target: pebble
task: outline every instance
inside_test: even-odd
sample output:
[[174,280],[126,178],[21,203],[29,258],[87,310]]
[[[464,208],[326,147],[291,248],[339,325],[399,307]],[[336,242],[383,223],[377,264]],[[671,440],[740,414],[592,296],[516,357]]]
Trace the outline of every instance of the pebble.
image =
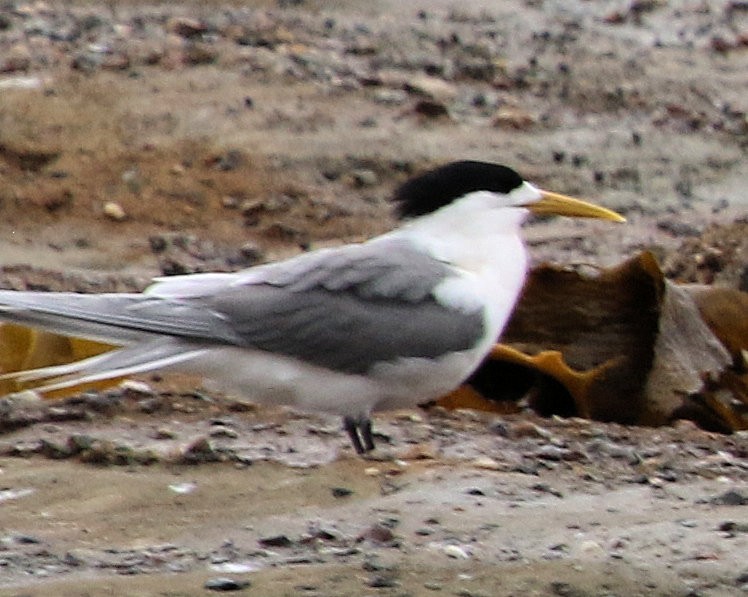
[[205,589],[217,591],[237,591],[245,589],[251,586],[250,581],[244,580],[237,580],[225,577],[220,577],[216,578],[210,579],[203,585]]
[[266,548],[270,547],[279,548],[288,548],[293,546],[294,542],[285,535],[282,534],[269,537],[261,538],[257,541],[261,546]]
[[32,55],[28,47],[23,44],[15,44],[5,52],[5,57],[0,63],[0,72],[5,73],[13,73],[19,71],[26,71],[31,67],[32,61]]
[[734,506],[739,506],[748,505],[748,495],[738,490],[728,490],[722,494],[711,499],[710,502],[715,505]]
[[207,438],[202,437],[195,440],[184,448],[181,455],[183,461],[187,463],[199,463],[220,461],[220,457]]
[[169,484],[168,489],[177,494],[184,495],[192,493],[198,488],[197,483],[193,482],[185,482],[181,483]]
[[460,546],[456,545],[446,545],[443,550],[444,554],[451,558],[456,559],[470,559],[471,555],[466,549]]
[[472,466],[476,468],[487,470],[496,471],[501,470],[501,466],[499,462],[490,457],[486,456],[479,456],[472,462]]
[[354,493],[354,491],[348,488],[344,487],[334,487],[330,489],[333,497],[337,498],[341,498],[348,497]]
[[393,576],[385,575],[376,575],[368,579],[367,586],[374,588],[392,588],[398,586],[399,584]]
[[585,540],[578,547],[580,554],[584,557],[590,559],[603,559],[607,557],[605,549],[598,543],[592,540]]
[[375,524],[365,531],[358,537],[358,541],[367,540],[371,541],[375,543],[384,544],[390,543],[395,540],[395,535],[391,529],[381,524]]
[[215,426],[209,433],[210,437],[221,437],[231,439],[235,439],[239,437],[239,433],[231,428],[223,426]]
[[109,201],[104,204],[103,208],[103,212],[106,217],[114,221],[122,221],[126,219],[127,215],[123,207],[117,202]]
[[511,129],[516,130],[527,130],[537,123],[537,119],[529,113],[519,108],[500,108],[494,115],[492,119],[492,125],[497,128]]
[[207,31],[206,25],[195,19],[187,17],[171,17],[166,23],[166,31],[180,36],[186,38],[192,38],[201,35]]
[[119,388],[127,392],[144,395],[151,396],[155,395],[155,391],[153,389],[150,385],[144,382],[135,380],[125,380],[119,384]]
[[405,89],[410,92],[423,96],[427,98],[441,103],[445,103],[454,100],[458,93],[457,88],[452,84],[440,78],[424,75],[417,75],[409,80],[405,85]]
[[167,427],[160,427],[155,430],[153,435],[154,439],[165,440],[178,438],[178,434],[173,430]]
[[360,188],[376,186],[379,182],[379,179],[377,175],[374,171],[367,169],[358,169],[351,172],[351,177],[355,187]]

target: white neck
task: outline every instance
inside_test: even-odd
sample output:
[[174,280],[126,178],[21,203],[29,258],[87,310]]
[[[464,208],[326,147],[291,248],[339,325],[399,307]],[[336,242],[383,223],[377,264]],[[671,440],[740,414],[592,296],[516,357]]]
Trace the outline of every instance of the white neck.
[[525,251],[520,236],[520,229],[529,212],[523,207],[509,207],[498,202],[495,194],[487,192],[476,192],[436,211],[413,220],[390,235],[405,236],[411,242],[432,254],[435,258],[467,271],[477,273],[486,269],[504,269],[509,261],[520,261],[524,268],[525,262]]
[[485,192],[475,192],[433,213],[416,219],[386,236],[404,238],[417,247],[461,271],[463,276],[452,278],[436,291],[441,301],[469,311],[485,305],[488,341],[493,342],[504,327],[524,283],[528,266],[528,258],[521,236],[521,226],[529,213],[526,208],[511,205],[509,198]]

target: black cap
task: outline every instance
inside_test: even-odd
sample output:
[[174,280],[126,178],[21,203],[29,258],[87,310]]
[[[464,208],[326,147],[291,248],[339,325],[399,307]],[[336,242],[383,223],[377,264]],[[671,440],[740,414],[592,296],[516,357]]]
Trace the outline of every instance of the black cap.
[[398,204],[397,211],[401,218],[415,217],[431,213],[472,192],[483,190],[505,194],[509,193],[523,184],[523,179],[513,169],[498,164],[476,161],[456,161],[426,172],[407,181],[395,192],[394,201]]

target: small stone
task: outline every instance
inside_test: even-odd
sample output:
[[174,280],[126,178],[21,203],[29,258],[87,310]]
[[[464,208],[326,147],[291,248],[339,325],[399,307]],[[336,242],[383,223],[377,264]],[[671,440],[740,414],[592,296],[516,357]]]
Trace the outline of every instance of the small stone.
[[209,590],[220,591],[237,591],[245,589],[251,586],[250,581],[244,580],[237,580],[225,577],[219,577],[217,578],[210,579],[205,583],[204,587]]
[[266,257],[264,252],[255,242],[247,241],[240,248],[240,253],[243,260],[248,264],[254,264],[261,261]]
[[536,491],[553,495],[558,498],[562,498],[563,496],[562,492],[552,487],[546,483],[535,483],[531,488]]
[[199,463],[220,461],[220,457],[207,438],[201,437],[189,444],[182,452],[182,461],[188,463]]
[[476,468],[495,471],[501,470],[501,465],[495,460],[487,456],[480,456],[474,460],[472,464]]
[[457,95],[457,88],[453,85],[439,78],[426,75],[417,75],[405,84],[405,89],[410,92],[423,96],[429,99],[443,103],[453,100]]
[[351,489],[344,487],[335,487],[331,488],[332,497],[338,498],[342,498],[350,496],[354,493]]
[[591,540],[584,540],[579,546],[579,553],[583,555],[585,558],[596,559],[602,559],[606,557],[606,553],[603,547],[595,541]]
[[57,442],[47,439],[41,439],[41,453],[47,457],[53,459],[64,459],[73,455],[73,451],[67,443]]
[[151,397],[142,399],[137,402],[138,409],[142,412],[146,414],[152,414],[158,411],[162,407],[162,402],[160,398],[156,397]]
[[394,577],[387,575],[376,575],[367,580],[367,586],[374,588],[390,588],[398,586],[398,582],[396,581]]
[[732,521],[724,521],[718,525],[718,530],[724,532],[732,534],[743,533],[748,533],[748,522],[743,523]]
[[106,217],[114,221],[122,221],[126,219],[127,215],[123,207],[117,202],[109,201],[104,204],[103,208],[103,212]]
[[235,196],[228,195],[221,198],[221,204],[224,208],[229,209],[236,209],[240,206],[240,201]]
[[359,188],[370,187],[377,185],[379,181],[377,174],[374,171],[366,169],[358,169],[351,172],[351,177],[355,186]]
[[167,427],[160,427],[155,430],[153,437],[155,439],[162,440],[175,439],[179,435],[174,431]]
[[198,36],[206,32],[207,28],[205,24],[195,19],[187,17],[171,17],[166,24],[166,31],[180,36],[184,38],[190,38]]
[[390,89],[379,89],[374,94],[373,98],[376,103],[387,105],[402,105],[407,101],[408,97],[406,92],[402,90]]
[[209,435],[212,437],[221,437],[231,439],[235,439],[239,437],[239,433],[234,430],[227,427],[221,426],[217,426],[210,431]]
[[438,118],[444,116],[449,116],[449,112],[446,105],[444,103],[431,100],[422,100],[417,102],[413,109],[416,114],[430,118]]
[[171,491],[177,494],[184,495],[189,494],[193,492],[198,488],[197,483],[191,482],[180,483],[170,484],[168,487]]
[[155,393],[151,386],[145,382],[134,380],[126,380],[120,383],[119,387],[126,392],[134,394],[139,394],[147,396],[153,396]]
[[715,505],[736,506],[748,505],[748,496],[736,490],[728,490],[728,491],[711,499],[710,502]]
[[358,541],[367,540],[377,543],[383,544],[392,542],[395,538],[395,536],[392,530],[381,524],[374,524],[372,526],[359,536]]
[[35,536],[23,534],[18,534],[13,536],[13,542],[24,545],[33,545],[40,544],[41,540]]
[[510,108],[506,107],[498,110],[492,120],[492,126],[499,128],[521,130],[526,130],[533,126],[536,122],[536,118],[524,110],[517,108]]
[[261,538],[257,541],[261,546],[266,548],[270,547],[281,548],[288,548],[293,546],[294,542],[285,535],[282,534],[274,536],[269,537]]
[[470,555],[463,547],[455,545],[448,545],[444,547],[444,553],[449,557],[455,559],[470,559]]
[[22,44],[16,44],[6,51],[4,60],[0,64],[0,72],[8,73],[28,70],[30,68],[32,60],[32,55],[28,47]]
[[551,439],[551,435],[547,430],[529,421],[522,421],[512,426],[510,431],[511,437],[515,439],[528,437],[531,438]]

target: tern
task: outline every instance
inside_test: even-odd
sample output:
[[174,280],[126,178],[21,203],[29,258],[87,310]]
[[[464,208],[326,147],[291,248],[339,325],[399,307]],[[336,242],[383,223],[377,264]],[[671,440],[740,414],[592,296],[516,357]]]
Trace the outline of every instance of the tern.
[[284,405],[300,411],[339,414],[357,454],[375,449],[370,414],[377,410],[411,408],[450,392],[472,374],[499,338],[513,310],[529,268],[520,228],[531,212],[624,221],[620,215],[603,207],[537,188],[507,166],[479,161],[458,161],[430,170],[405,182],[393,196],[403,225],[365,242],[315,250],[286,260],[231,273],[202,273],[158,278],[142,293],[89,294],[0,290],[0,319],[58,333],[101,341],[117,346],[112,351],[77,362],[6,374],[22,382],[37,381],[42,392],[163,369],[174,369],[198,373],[261,404]]

